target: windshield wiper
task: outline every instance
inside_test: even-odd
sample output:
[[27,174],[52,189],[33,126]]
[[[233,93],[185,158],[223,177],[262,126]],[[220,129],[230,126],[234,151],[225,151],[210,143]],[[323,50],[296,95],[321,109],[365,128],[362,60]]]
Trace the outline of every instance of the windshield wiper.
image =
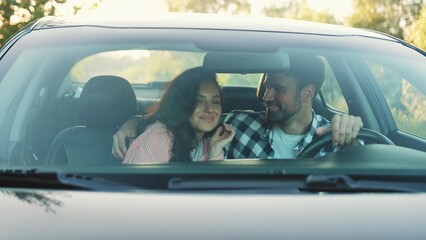
[[426,181],[397,181],[381,180],[377,181],[367,180],[354,180],[350,177],[346,175],[309,175],[306,177],[301,176],[270,178],[263,176],[213,176],[207,177],[203,176],[193,177],[173,177],[168,182],[168,188],[174,190],[203,190],[207,191],[214,190],[224,190],[228,191],[243,190],[248,190],[276,192],[276,191],[283,192],[299,193],[308,192],[351,193],[372,192],[426,192]]
[[58,172],[40,172],[35,169],[30,170],[0,170],[0,187],[17,188],[35,188],[50,189],[73,190],[111,191],[128,191],[135,190],[135,187],[111,181],[101,178],[82,175]]
[[252,190],[256,189],[260,190],[271,190],[276,189],[293,191],[297,191],[297,187],[303,182],[293,179],[280,180],[272,179],[264,179],[245,177],[237,177],[199,177],[185,178],[181,177],[177,178],[171,178],[168,182],[168,188],[175,190],[243,190]]
[[305,181],[305,186],[300,188],[301,191],[318,192],[426,192],[426,183],[424,182],[391,181],[381,181],[363,180],[359,180],[355,181],[350,177],[346,175],[308,175]]

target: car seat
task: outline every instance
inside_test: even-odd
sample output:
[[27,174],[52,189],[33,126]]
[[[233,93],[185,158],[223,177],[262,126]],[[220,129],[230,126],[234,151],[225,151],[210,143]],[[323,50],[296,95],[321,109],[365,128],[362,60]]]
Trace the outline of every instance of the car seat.
[[252,87],[234,86],[225,86],[221,88],[223,97],[222,112],[227,114],[233,110],[252,110],[256,112],[265,111],[265,106],[263,102],[258,100],[256,93],[257,89]]
[[138,114],[138,108],[137,101],[134,90],[128,81],[120,77],[107,75],[102,75],[91,78],[86,84],[77,103],[77,126],[72,126],[61,131],[54,140],[49,150],[46,162],[47,165],[112,165],[121,164],[120,160],[117,159],[111,154],[113,137],[119,126],[132,116]]

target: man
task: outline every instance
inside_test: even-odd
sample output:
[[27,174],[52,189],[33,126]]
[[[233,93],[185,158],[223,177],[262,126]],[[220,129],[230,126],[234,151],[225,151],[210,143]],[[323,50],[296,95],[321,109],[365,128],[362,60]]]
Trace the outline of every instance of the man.
[[[291,69],[288,73],[267,73],[264,79],[265,93],[263,99],[267,106],[266,112],[257,113],[250,111],[233,111],[226,116],[225,121],[236,129],[236,135],[227,149],[227,158],[294,158],[315,138],[328,132],[330,124],[328,120],[312,111],[312,102],[321,86],[324,79],[324,65],[318,57],[305,55],[290,55]],[[356,136],[363,124],[360,118],[348,115],[336,115],[332,118],[333,136],[333,145],[354,145]],[[322,156],[333,149],[322,148],[318,154]]]
[[[312,102],[324,80],[324,65],[318,57],[306,55],[290,55],[290,71],[283,73],[267,73],[264,82],[266,89],[263,99],[267,106],[266,112],[240,111],[233,111],[226,116],[225,122],[233,126],[236,131],[235,137],[226,148],[226,156],[231,159],[244,158],[293,158],[316,137],[332,130],[333,138],[333,145],[347,146],[355,144],[355,138],[363,124],[361,118],[348,115],[337,115],[333,116],[331,123],[323,117],[314,113],[312,109]],[[112,154],[120,159],[124,159],[127,150],[125,139],[129,137],[136,137],[136,131],[140,120],[133,119],[126,122],[114,136]],[[324,155],[328,151],[324,148],[320,150],[320,155]]]

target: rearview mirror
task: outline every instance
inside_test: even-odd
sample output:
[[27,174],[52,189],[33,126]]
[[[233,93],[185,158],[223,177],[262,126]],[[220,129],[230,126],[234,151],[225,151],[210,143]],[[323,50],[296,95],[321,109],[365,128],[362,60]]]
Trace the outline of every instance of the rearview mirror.
[[253,73],[276,72],[286,72],[289,70],[290,64],[289,56],[285,53],[281,52],[267,53],[241,52],[211,52],[204,55],[203,66],[205,69],[219,73]]

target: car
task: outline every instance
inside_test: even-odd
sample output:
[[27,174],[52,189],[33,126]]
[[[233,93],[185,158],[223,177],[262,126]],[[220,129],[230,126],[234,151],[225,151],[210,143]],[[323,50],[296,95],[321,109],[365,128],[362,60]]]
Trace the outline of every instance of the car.
[[[402,40],[376,31],[305,21],[262,17],[171,13],[164,15],[121,18],[45,17],[30,23],[7,41],[0,50],[0,160],[1,238],[12,239],[308,239],[423,239],[426,234],[423,221],[426,216],[426,52]],[[262,80],[266,73],[288,71],[291,67],[289,53],[313,54],[319,57],[324,65],[324,83],[314,101],[314,111],[329,119],[335,114],[351,114],[363,118],[363,128],[358,135],[364,144],[345,148],[321,157],[314,157],[320,148],[330,144],[330,135],[318,138],[303,154],[293,159],[229,159],[222,161],[154,163],[124,165],[111,154],[112,136],[127,119],[140,115],[160,98],[165,85],[183,70],[199,66],[215,72],[222,87],[224,115],[234,110],[265,111]]]

